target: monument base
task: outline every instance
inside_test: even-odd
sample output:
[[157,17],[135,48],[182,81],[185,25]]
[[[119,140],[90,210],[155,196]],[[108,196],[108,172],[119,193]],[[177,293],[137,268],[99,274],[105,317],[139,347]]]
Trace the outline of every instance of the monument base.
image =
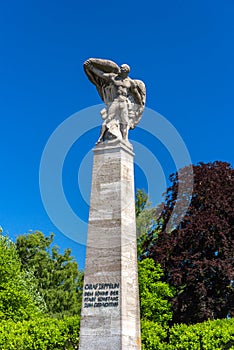
[[81,321],[79,350],[141,350],[140,335],[140,320],[138,286],[137,258],[134,187],[133,152],[127,145],[119,141],[107,141],[97,145],[94,150],[94,156],[90,205],[86,259]]

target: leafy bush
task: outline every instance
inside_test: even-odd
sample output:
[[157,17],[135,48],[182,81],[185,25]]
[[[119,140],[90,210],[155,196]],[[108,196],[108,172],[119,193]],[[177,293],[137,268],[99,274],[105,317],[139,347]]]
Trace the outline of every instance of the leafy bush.
[[[145,320],[141,320],[141,330],[142,350],[234,350],[234,318],[229,320],[225,319],[221,320],[209,321],[202,323],[188,326],[184,324],[176,325],[169,329],[156,322]],[[79,339],[79,329],[80,319],[76,316],[71,317],[64,317],[63,319],[47,318],[38,318],[30,321],[14,322],[10,320],[1,322],[0,327],[0,350],[73,350],[78,349]]]
[[156,322],[151,321],[144,319],[145,320],[141,320],[141,336],[142,350],[162,350],[166,349],[167,344],[163,341],[165,341],[167,337],[167,332],[165,328],[160,324]]
[[229,320],[225,319],[221,320],[208,321],[189,326],[184,324],[176,325],[169,329],[163,328],[160,324],[147,320],[142,320],[141,325],[142,350],[230,350],[234,350],[234,318]]
[[234,349],[234,318],[229,320],[225,319],[221,320],[208,321],[206,322],[188,326],[184,324],[176,325],[170,329],[169,345],[168,349],[172,350],[173,349],[180,350],[178,349],[195,350],[221,350]]
[[2,321],[0,325],[0,350],[67,350],[78,349],[79,335],[79,325],[80,321],[79,317],[75,316],[73,317],[65,317],[59,320],[54,318],[40,318],[28,321],[17,322],[9,321]]

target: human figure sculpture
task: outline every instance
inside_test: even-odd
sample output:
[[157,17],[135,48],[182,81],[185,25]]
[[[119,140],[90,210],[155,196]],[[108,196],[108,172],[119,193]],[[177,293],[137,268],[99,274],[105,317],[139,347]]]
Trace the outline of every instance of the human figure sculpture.
[[111,60],[90,58],[84,62],[84,69],[89,79],[96,87],[101,98],[107,106],[100,112],[103,120],[100,136],[97,143],[107,140],[114,139],[119,139],[128,142],[128,130],[134,128],[139,123],[144,109],[145,103],[146,91],[144,83],[139,80],[133,80],[127,76],[130,71],[130,67],[126,64],[119,66]]

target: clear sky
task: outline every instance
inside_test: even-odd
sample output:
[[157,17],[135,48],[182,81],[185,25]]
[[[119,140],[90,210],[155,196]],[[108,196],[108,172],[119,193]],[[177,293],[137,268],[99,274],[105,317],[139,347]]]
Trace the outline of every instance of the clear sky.
[[[43,149],[54,130],[72,115],[88,107],[101,103],[95,88],[88,80],[83,71],[83,63],[88,57],[108,58],[119,64],[128,63],[131,67],[130,77],[144,80],[147,88],[147,107],[159,113],[170,122],[181,136],[189,152],[193,164],[218,160],[226,161],[234,165],[233,145],[234,87],[234,4],[232,0],[219,1],[215,0],[121,1],[87,1],[63,0],[18,1],[14,0],[0,2],[0,104],[1,126],[1,195],[0,224],[11,237],[36,229],[48,234],[54,231],[56,244],[63,249],[69,246],[82,269],[84,265],[85,247],[70,239],[53,224],[42,203],[39,185],[39,170]],[[97,128],[78,134],[89,118],[100,123],[98,113],[77,115],[77,140],[70,149],[64,162],[63,177],[64,193],[74,212],[86,223],[88,214],[88,200],[90,183],[91,151],[99,133]],[[166,145],[151,139],[150,135],[140,128],[130,133],[133,139],[152,153],[160,171],[155,171],[153,164],[150,170],[144,169],[144,155],[140,157],[136,171],[136,187],[154,187],[159,196],[166,189],[157,186],[161,172],[166,178],[176,170]],[[159,127],[156,122],[152,126],[153,136]],[[79,186],[76,178],[80,168]],[[53,175],[53,163],[48,170]],[[63,210],[59,214],[63,220]],[[84,200],[79,197],[83,192]]]

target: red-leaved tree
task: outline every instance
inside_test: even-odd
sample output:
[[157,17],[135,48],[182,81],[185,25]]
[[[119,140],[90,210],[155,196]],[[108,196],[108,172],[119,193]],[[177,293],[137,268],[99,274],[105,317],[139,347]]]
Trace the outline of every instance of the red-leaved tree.
[[177,174],[171,176],[172,185],[168,188],[162,213],[160,218],[161,232],[151,248],[145,247],[148,252],[148,256],[152,257],[156,263],[160,263],[165,275],[165,281],[176,288],[176,294],[172,301],[173,309],[173,323],[185,323],[190,324],[210,319],[234,317],[234,170],[228,163],[215,161],[217,162],[207,164],[201,163],[193,167],[194,175],[194,188],[189,207],[181,223],[168,232],[167,224],[170,219],[175,204],[183,203],[184,198],[177,198],[178,186],[179,181],[186,181],[186,172],[191,171],[187,168],[181,169],[179,179]]

